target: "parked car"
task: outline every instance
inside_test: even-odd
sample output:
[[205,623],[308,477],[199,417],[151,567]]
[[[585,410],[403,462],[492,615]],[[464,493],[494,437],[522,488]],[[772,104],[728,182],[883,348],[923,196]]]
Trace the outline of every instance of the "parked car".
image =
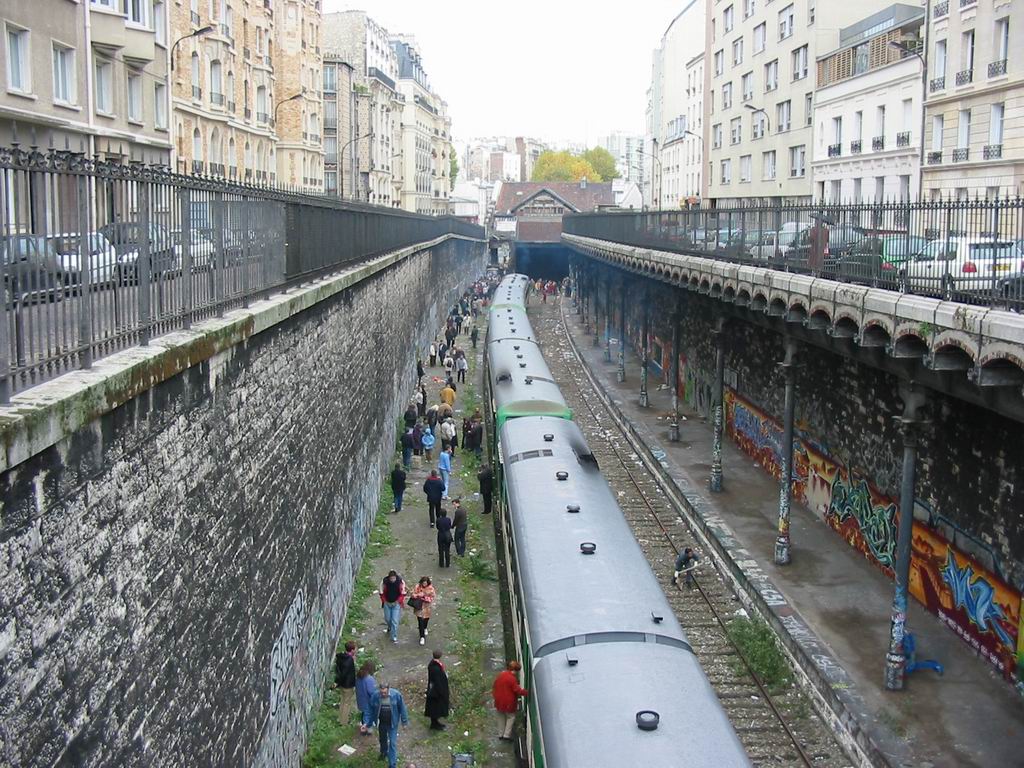
[[[113,246],[107,238],[99,232],[91,232],[84,235],[89,246],[90,283],[96,285],[109,283],[116,277],[118,258]],[[66,276],[68,285],[78,285],[81,281],[81,243],[83,235],[76,232],[53,235],[47,238],[54,248]]]
[[1024,274],[1019,250],[1013,241],[979,237],[946,237],[929,242],[900,272],[900,279],[905,289],[951,299],[958,295],[985,295],[1009,285]]
[[0,237],[0,260],[3,264],[5,290],[7,298],[5,303],[16,304],[49,298],[56,299],[63,296],[65,277],[61,263],[53,246],[45,237],[31,234],[16,234]]
[[755,230],[746,232],[746,244],[747,252],[752,259],[764,261],[778,259],[783,255],[784,249],[788,249],[788,244],[785,246],[781,245],[782,234],[773,230]]
[[856,243],[848,253],[838,258],[837,275],[840,280],[896,288],[898,284],[899,269],[924,248],[928,241],[923,237],[911,235],[874,235],[865,237]]
[[863,230],[848,224],[836,225],[823,224],[808,227],[800,231],[786,255],[786,260],[808,269],[814,268],[812,261],[811,244],[815,233],[823,230],[827,232],[827,244],[823,249],[821,265],[817,265],[826,277],[838,276],[839,261],[853,250],[864,237]]
[[[108,223],[99,230],[112,244],[118,257],[118,271],[121,279],[134,279],[137,275],[138,260],[141,249],[142,230],[138,222],[130,221]],[[151,223],[149,227],[149,239],[151,276],[172,274],[181,270],[180,249],[175,247],[171,233],[159,224]]]

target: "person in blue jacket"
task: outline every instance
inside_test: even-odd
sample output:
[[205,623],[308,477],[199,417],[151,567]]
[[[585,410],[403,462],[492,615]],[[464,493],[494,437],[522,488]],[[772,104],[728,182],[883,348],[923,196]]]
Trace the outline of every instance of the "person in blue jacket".
[[377,685],[373,675],[376,670],[375,664],[371,661],[366,661],[360,668],[356,676],[355,691],[357,709],[360,713],[360,733],[367,734],[373,721],[370,704],[372,697],[377,693]]
[[408,712],[401,693],[396,688],[391,688],[387,682],[382,682],[377,692],[371,697],[370,708],[373,719],[372,725],[377,727],[380,747],[380,755],[382,759],[386,757],[388,761],[388,768],[397,768],[397,743],[399,723],[408,727],[409,721]]
[[444,489],[442,499],[448,499],[450,477],[451,471],[451,466],[452,448],[449,447],[447,450],[442,450],[439,459],[438,465],[442,480],[444,484]]

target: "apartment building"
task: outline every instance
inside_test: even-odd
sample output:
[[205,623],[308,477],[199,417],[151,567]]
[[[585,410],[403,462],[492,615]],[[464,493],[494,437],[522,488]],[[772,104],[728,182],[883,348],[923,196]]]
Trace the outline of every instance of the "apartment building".
[[0,142],[7,146],[16,141],[25,148],[34,143],[43,149],[52,146],[120,162],[139,161],[169,166],[171,145],[169,128],[168,57],[169,35],[168,0],[98,0],[39,4],[22,0],[0,1],[0,17],[3,23],[3,88],[0,92]]
[[324,45],[339,59],[350,65],[353,71],[352,133],[341,142],[340,173],[354,182],[344,196],[381,205],[398,206],[400,197],[397,177],[401,125],[399,118],[402,107],[402,96],[397,89],[398,63],[388,30],[361,11],[349,11],[324,15],[322,23]]
[[1013,50],[1024,51],[1024,12],[1020,4],[1005,0],[942,0],[932,3],[927,26],[928,90],[925,101],[926,135],[926,160],[923,172],[924,195],[927,199],[1010,196],[1024,195],[1024,136],[1019,129],[1024,123],[1024,55]]
[[801,202],[812,199],[810,164],[813,146],[815,62],[820,53],[839,48],[839,30],[891,4],[882,0],[864,0],[858,3],[824,2],[817,0],[708,0],[708,11],[704,111],[707,128],[708,196],[722,205],[752,198]]
[[691,0],[669,25],[653,55],[652,78],[648,94],[646,150],[638,159],[640,183],[645,192],[645,202],[664,209],[684,207],[702,197],[703,184],[703,114],[706,0]]
[[276,139],[272,107],[277,91],[271,49],[276,33],[275,15],[270,2],[251,3],[245,0],[190,0],[171,3],[172,59],[172,95],[174,122],[175,168],[181,173],[198,173],[247,182],[271,183],[276,181]]
[[356,177],[347,163],[340,161],[340,152],[348,153],[354,138],[354,105],[356,97],[354,67],[335,52],[325,50],[323,62],[323,85],[322,90],[323,106],[324,194],[335,195],[345,199],[354,199],[353,193]]
[[606,136],[599,137],[598,144],[609,152],[615,160],[617,170],[621,179],[641,185],[643,165],[639,151],[643,149],[644,137],[616,131]]
[[398,64],[398,88],[404,99],[401,120],[402,139],[400,204],[403,209],[414,212],[437,215],[447,213],[450,189],[451,122],[447,112],[447,104],[431,88],[423,66],[421,53],[414,38],[402,35],[392,38],[392,46],[396,52]]
[[921,162],[922,110],[922,61],[912,52],[921,50],[925,10],[912,5],[895,4],[840,31],[840,47],[817,58],[812,176],[815,199],[839,202],[906,201],[918,198]]

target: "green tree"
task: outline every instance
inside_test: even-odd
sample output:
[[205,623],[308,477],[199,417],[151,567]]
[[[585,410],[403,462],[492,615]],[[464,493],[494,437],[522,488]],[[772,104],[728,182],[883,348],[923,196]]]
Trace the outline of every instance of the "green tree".
[[449,147],[449,177],[451,188],[454,189],[455,182],[460,169],[456,153],[452,147]]
[[586,160],[595,170],[600,176],[602,181],[607,182],[620,177],[620,173],[616,170],[616,163],[614,157],[605,149],[601,147],[595,147],[581,154],[582,159]]
[[545,151],[538,158],[533,170],[532,181],[554,181],[577,182],[585,178],[589,181],[596,182],[601,181],[601,177],[591,164],[581,157],[577,156],[565,151],[557,152]]

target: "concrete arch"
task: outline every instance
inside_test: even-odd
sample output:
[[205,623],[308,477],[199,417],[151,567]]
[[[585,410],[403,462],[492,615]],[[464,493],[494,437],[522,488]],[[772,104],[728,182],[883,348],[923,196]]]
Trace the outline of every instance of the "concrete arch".
[[860,334],[860,327],[856,318],[848,314],[839,314],[834,321],[831,330],[831,335],[837,338],[857,338]]
[[723,290],[721,296],[722,300],[731,303],[735,302],[736,296],[736,292],[735,288],[731,285],[726,285]]
[[741,306],[749,306],[751,302],[751,295],[749,290],[745,287],[741,287],[736,294],[735,303]]
[[976,339],[968,334],[958,330],[947,330],[933,337],[931,341],[931,346],[934,351],[958,349],[964,351],[970,358],[972,362],[977,359],[979,350]]
[[765,311],[768,305],[767,295],[761,291],[755,291],[749,307],[754,311]]
[[862,326],[859,337],[859,345],[863,347],[877,347],[888,348],[892,341],[892,336],[888,328],[882,323],[875,320],[869,322]]
[[776,296],[771,299],[767,306],[766,312],[769,316],[782,317],[786,315],[788,309],[787,304],[781,297]]
[[894,339],[892,343],[890,353],[892,357],[899,359],[919,359],[924,357],[928,353],[929,349],[927,341],[918,334],[908,332]]

